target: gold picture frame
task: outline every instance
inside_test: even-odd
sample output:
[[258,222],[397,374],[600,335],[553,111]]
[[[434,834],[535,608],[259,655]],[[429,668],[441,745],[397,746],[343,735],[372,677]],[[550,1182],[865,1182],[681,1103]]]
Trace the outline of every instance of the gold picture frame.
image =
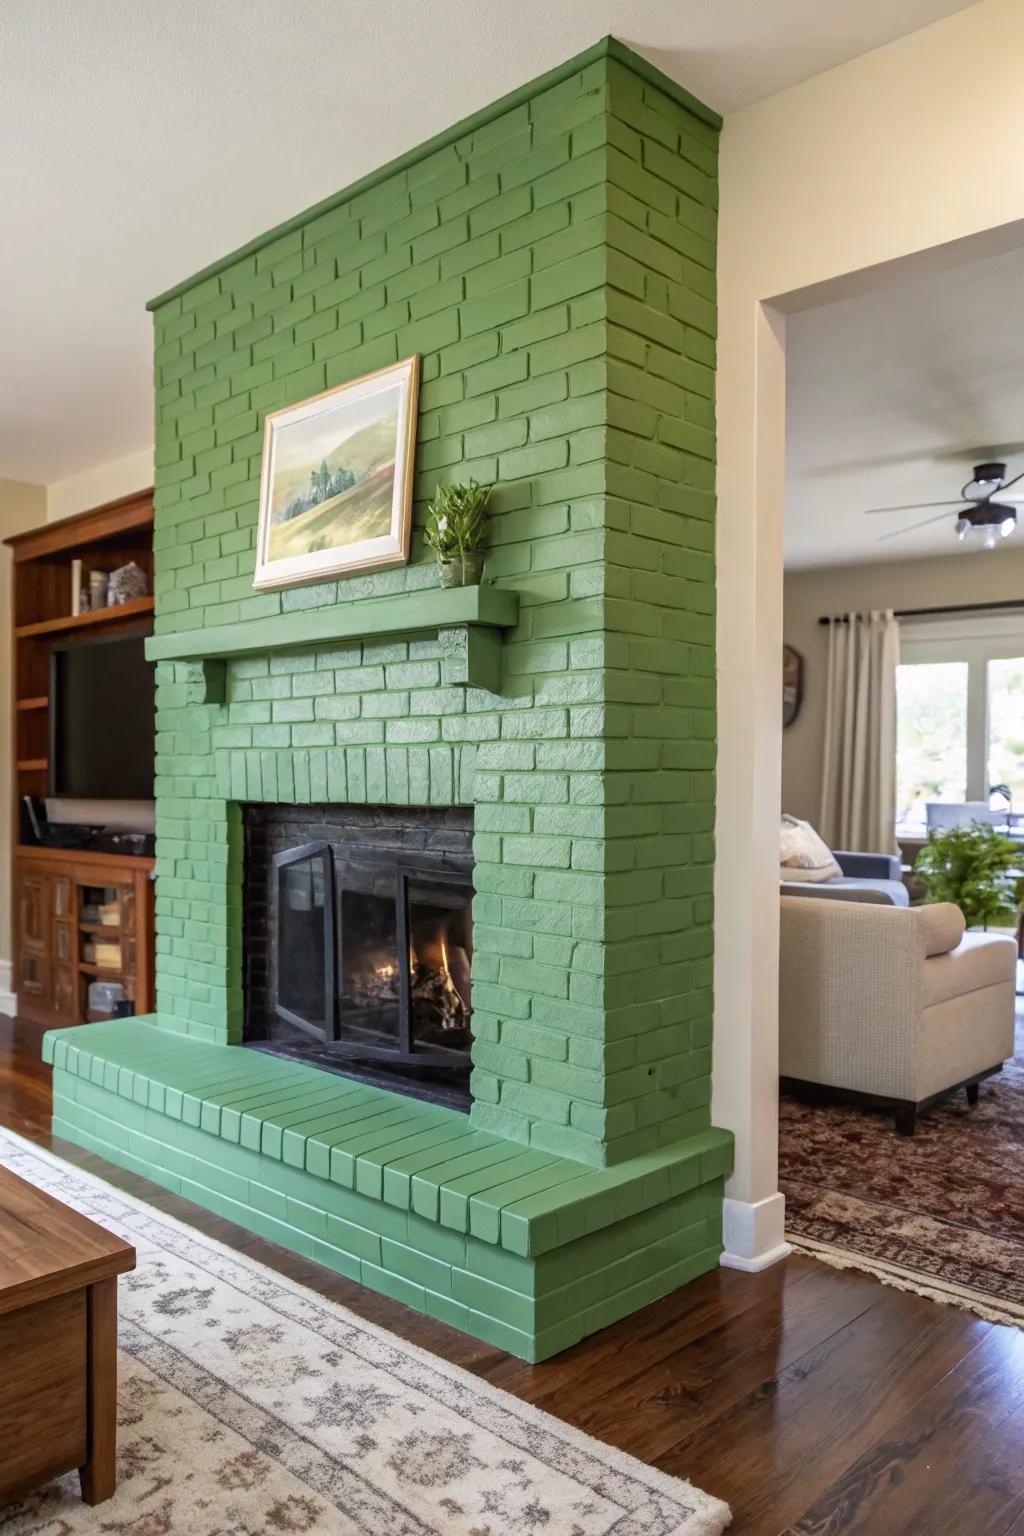
[[413,464],[416,434],[420,359],[418,355],[352,380],[265,416],[254,589],[266,590],[307,583],[408,563],[411,532]]

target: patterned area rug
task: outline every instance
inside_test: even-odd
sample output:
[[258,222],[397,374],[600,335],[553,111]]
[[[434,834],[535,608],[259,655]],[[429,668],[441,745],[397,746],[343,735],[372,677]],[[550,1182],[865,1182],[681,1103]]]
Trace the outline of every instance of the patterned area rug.
[[80,1502],[75,1474],[0,1512],[2,1536],[426,1536],[719,1536],[731,1519],[727,1506],[683,1481],[669,1477],[412,1346],[15,1136],[0,1130],[0,1163],[134,1243],[139,1267],[120,1281],[118,1490],[112,1500],[91,1510]]
[[780,1103],[780,1185],[786,1197],[787,1235],[795,1246],[837,1265],[863,1268],[894,1284],[959,1305],[992,1321],[1024,1324],[1024,1017],[1018,1005],[1017,1053],[1000,1074],[981,1085],[978,1106],[969,1107],[962,1090],[920,1115],[914,1138],[895,1135],[891,1116],[850,1107],[811,1107],[783,1097]]

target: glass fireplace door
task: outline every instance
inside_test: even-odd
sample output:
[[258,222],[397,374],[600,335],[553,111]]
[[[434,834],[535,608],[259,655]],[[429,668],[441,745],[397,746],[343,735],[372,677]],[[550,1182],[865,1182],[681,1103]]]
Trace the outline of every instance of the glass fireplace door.
[[335,866],[339,890],[338,951],[339,955],[338,1040],[354,1055],[390,1057],[401,1051],[399,979],[399,959],[393,871],[385,861],[364,856],[349,857]]
[[277,891],[277,1012],[285,1021],[327,1042],[334,1038],[334,1002],[335,968],[332,860],[329,843],[309,844],[274,856]]
[[398,876],[398,906],[401,950],[406,963],[402,967],[402,1015],[407,1035],[406,1049],[414,1059],[443,1066],[467,1061],[471,1042],[472,887],[460,875],[404,870]]

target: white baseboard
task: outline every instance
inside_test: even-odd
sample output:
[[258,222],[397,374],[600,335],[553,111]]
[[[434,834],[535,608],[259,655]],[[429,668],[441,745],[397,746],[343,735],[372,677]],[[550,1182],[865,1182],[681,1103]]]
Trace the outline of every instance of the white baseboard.
[[14,1016],[17,1011],[17,998],[11,989],[13,977],[12,961],[0,959],[0,1015]]
[[770,1267],[784,1259],[793,1251],[789,1242],[784,1242],[764,1253],[750,1258],[725,1250],[720,1258],[720,1265],[750,1273],[755,1273]]
[[784,1231],[785,1197],[779,1192],[758,1202],[747,1202],[725,1198],[723,1212],[723,1232],[724,1250],[719,1261],[722,1266],[755,1273],[777,1263],[792,1252]]

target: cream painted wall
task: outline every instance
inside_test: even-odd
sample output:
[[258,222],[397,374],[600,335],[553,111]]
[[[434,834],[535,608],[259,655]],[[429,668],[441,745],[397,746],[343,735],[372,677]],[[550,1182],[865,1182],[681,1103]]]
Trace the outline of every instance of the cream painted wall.
[[[9,813],[11,786],[10,722],[12,705],[13,665],[11,650],[11,552],[0,544],[0,718],[2,722],[0,760],[0,1011],[3,1011],[4,996],[10,985],[8,967],[12,956],[10,899],[11,881],[11,818]],[[0,478],[0,540],[46,522],[46,491],[44,487]]]
[[818,624],[818,616],[887,608],[910,609],[941,605],[1024,600],[1024,549],[1003,548],[994,552],[975,551],[922,560],[845,566],[788,574],[784,583],[784,639],[804,655],[804,702],[796,722],[783,732],[781,805],[783,810],[818,823],[820,807],[820,770],[824,736],[824,713],[828,631]]
[[736,1132],[736,1170],[727,1190],[725,1262],[758,1268],[785,1252],[777,1164],[778,968],[777,827],[781,774],[780,676],[786,312],[898,280],[910,281],[926,265],[956,263],[1024,243],[1024,96],[1010,89],[990,93],[981,112],[971,82],[990,78],[994,60],[1024,57],[1024,6],[1017,0],[986,1],[725,119],[720,160],[718,420],[719,450],[718,598],[719,750],[714,1120]]
[[128,456],[96,466],[70,478],[50,484],[47,488],[47,521],[53,521],[90,509],[125,495],[145,489],[153,484],[153,448],[149,447]]

